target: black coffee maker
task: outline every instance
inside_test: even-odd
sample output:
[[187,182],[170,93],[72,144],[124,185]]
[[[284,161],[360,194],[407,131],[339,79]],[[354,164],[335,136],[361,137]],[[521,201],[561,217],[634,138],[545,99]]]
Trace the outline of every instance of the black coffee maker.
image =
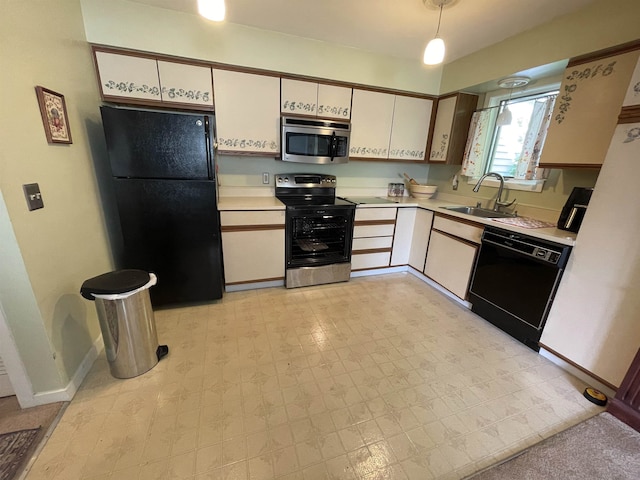
[[584,216],[594,188],[588,187],[574,187],[566,203],[561,212],[558,222],[558,228],[576,233],[578,232]]

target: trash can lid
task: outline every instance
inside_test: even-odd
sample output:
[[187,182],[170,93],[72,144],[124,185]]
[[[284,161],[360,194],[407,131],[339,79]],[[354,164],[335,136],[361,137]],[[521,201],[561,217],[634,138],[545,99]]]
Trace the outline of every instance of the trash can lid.
[[150,274],[144,271],[133,269],[126,269],[107,273],[94,277],[85,281],[82,286],[80,292],[83,297],[89,300],[95,300],[92,294],[120,294],[135,290],[147,284],[150,280]]

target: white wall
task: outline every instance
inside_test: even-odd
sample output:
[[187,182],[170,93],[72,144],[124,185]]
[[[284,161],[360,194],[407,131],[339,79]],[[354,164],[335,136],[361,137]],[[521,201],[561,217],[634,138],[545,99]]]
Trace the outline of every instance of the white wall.
[[444,66],[440,94],[451,92],[505,77],[521,71],[592,52],[640,38],[640,0],[597,0],[578,11],[558,18],[545,24],[509,38]]
[[[112,265],[94,171],[93,157],[107,154],[100,127],[99,98],[90,49],[85,38],[79,0],[31,0],[2,2],[0,20],[0,42],[2,53],[0,112],[1,157],[0,168],[0,188],[3,198],[0,211],[1,266],[0,271],[0,300],[36,394],[65,387],[99,336],[99,328],[94,305],[80,297],[79,290],[83,280],[112,269]],[[65,95],[73,145],[49,145],[46,140],[34,88],[37,84]],[[44,209],[28,211],[21,185],[39,182],[45,205]]]
[[380,55],[360,50],[225,22],[221,24],[210,22],[198,16],[121,0],[82,0],[82,6],[87,38],[89,42],[249,67],[351,82],[431,94],[436,94],[439,90],[442,67],[430,67],[423,65],[420,59],[410,60]]

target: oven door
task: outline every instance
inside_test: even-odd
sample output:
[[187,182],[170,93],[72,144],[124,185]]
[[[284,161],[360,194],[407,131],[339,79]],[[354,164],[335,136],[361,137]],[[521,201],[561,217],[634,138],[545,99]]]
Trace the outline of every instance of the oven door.
[[350,262],[353,233],[354,207],[332,207],[304,208],[288,207],[287,212],[286,237],[286,256],[287,268],[310,267]]

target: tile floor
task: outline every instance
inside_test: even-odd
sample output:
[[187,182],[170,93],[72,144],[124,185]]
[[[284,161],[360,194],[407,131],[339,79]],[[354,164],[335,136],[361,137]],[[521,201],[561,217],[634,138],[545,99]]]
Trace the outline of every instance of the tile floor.
[[280,288],[226,294],[223,300],[212,305],[156,311],[159,342],[169,344],[170,354],[151,371],[134,379],[122,380],[111,378],[104,356],[100,356],[27,476],[27,480],[188,479],[269,479],[304,480],[329,479],[460,479],[601,411],[582,397],[583,383],[411,275],[402,273],[354,279],[347,283],[288,290]]

